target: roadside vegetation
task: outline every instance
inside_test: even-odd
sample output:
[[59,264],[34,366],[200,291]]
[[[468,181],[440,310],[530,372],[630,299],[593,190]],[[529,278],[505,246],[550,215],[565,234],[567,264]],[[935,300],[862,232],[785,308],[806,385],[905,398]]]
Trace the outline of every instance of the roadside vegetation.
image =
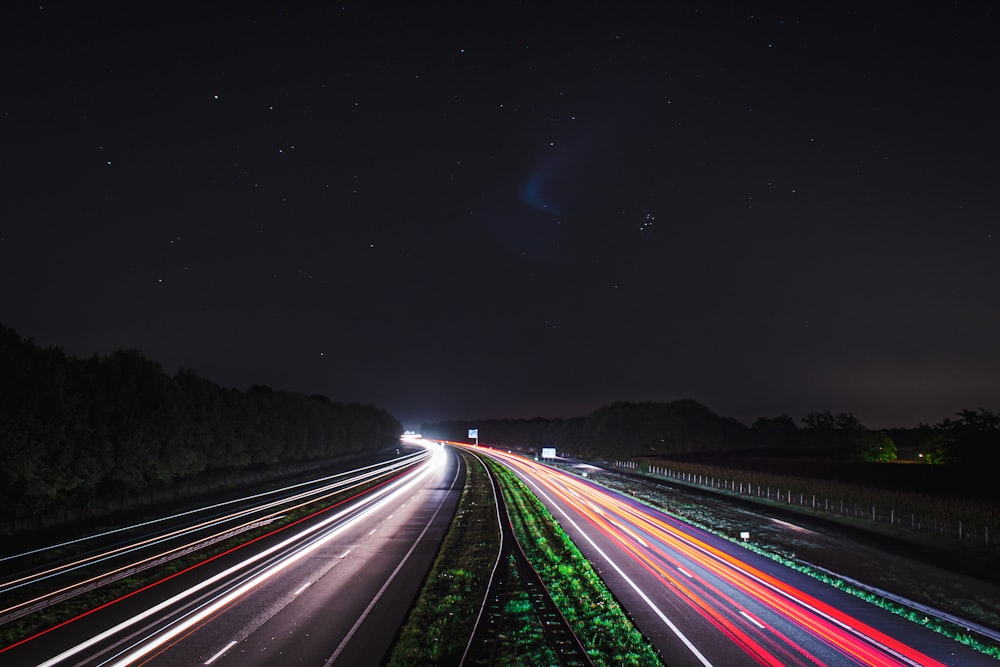
[[1000,460],[1000,414],[986,409],[964,409],[934,425],[921,424],[914,428],[868,429],[852,413],[809,412],[797,423],[791,416],[761,417],[748,426],[732,418],[718,415],[697,401],[688,399],[665,402],[616,402],[599,408],[587,415],[563,419],[501,419],[426,423],[421,426],[423,436],[464,442],[468,429],[477,428],[483,444],[535,454],[541,447],[555,447],[560,455],[594,461],[651,457],[697,456],[714,453],[732,456],[778,453],[797,458],[823,458],[830,462],[879,463],[901,460],[930,464],[918,467],[942,468],[931,475],[921,475],[923,486],[951,496],[974,496],[1000,500],[991,474]]
[[[393,667],[457,664],[465,651],[483,600],[499,546],[499,531],[490,480],[479,459],[460,451],[467,464],[467,478],[452,527],[385,664]],[[662,664],[653,648],[632,623],[590,565],[548,511],[510,471],[486,458],[492,472],[498,476],[516,537],[562,613],[582,641],[595,665],[653,666]],[[507,590],[493,663],[528,667],[555,664],[559,661],[543,630],[511,555],[507,562]]]
[[256,385],[245,392],[224,388],[185,368],[172,376],[137,350],[119,350],[106,357],[74,358],[55,348],[42,348],[0,324],[0,462],[0,534],[12,535],[161,502],[178,502],[211,488],[218,480],[249,475],[258,479],[277,469],[288,473],[288,466],[334,458],[398,444],[402,426],[390,414],[373,406],[337,403],[318,395],[307,396]]
[[497,645],[494,664],[515,667],[538,667],[542,665],[556,665],[561,664],[558,656],[551,646],[544,630],[539,623],[536,610],[521,580],[521,576],[516,567],[514,556],[509,556],[508,563],[510,592],[504,606],[503,623],[505,629]]
[[[539,574],[561,612],[582,642],[595,664],[649,666],[662,664],[658,654],[629,618],[592,567],[551,514],[525,485],[508,469],[490,460],[488,464],[499,479],[507,505],[515,535],[532,565]],[[526,660],[523,664],[536,665],[543,662]]]
[[457,664],[462,657],[475,623],[498,552],[500,538],[491,483],[479,460],[459,450],[466,463],[466,479],[454,519],[428,576],[387,660],[387,664],[395,667],[407,665],[442,665]]
[[940,497],[923,494],[813,478],[663,459],[638,459],[627,464],[642,472],[664,477],[676,482],[698,486],[768,505],[775,505],[801,513],[815,515],[927,545],[944,546],[993,558],[995,566],[1000,566],[1000,508],[997,504],[969,499],[950,499],[944,503]]
[[[904,565],[895,560],[887,568],[884,561],[892,557],[882,552],[877,564],[868,562],[858,550],[847,545],[833,551],[809,543],[810,537],[800,531],[773,531],[774,521],[765,513],[742,509],[723,498],[706,495],[702,492],[684,490],[685,485],[697,488],[698,484],[680,484],[676,487],[665,486],[652,477],[644,479],[612,473],[590,474],[591,480],[631,496],[663,511],[846,592],[994,657],[1000,658],[1000,647],[997,642],[962,625],[900,603],[890,595],[881,594],[875,586],[896,593],[989,628],[1000,629],[1000,604],[987,593],[963,588],[955,589],[924,576],[919,563]],[[833,571],[800,560],[799,551],[812,554],[815,560],[836,559],[828,565]],[[853,581],[837,574],[846,571],[853,572],[858,579]],[[740,539],[739,534],[749,529],[751,540]],[[870,580],[877,576],[877,584]]]

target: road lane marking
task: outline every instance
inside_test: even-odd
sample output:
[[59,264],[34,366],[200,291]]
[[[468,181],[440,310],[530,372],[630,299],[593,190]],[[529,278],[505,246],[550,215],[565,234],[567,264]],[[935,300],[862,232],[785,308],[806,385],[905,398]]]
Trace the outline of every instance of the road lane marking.
[[307,582],[292,594],[294,595],[298,595],[308,588],[311,584],[313,582]]
[[557,503],[529,476],[527,481],[536,489],[537,493],[546,499],[551,506],[556,508],[576,530],[580,534],[586,539],[595,550],[633,590],[688,649],[704,667],[714,667],[711,663],[634,581],[625,574],[621,567],[602,550],[586,531],[582,530],[565,509]]
[[219,658],[223,656],[227,652],[234,646],[238,643],[234,640],[232,641],[206,661],[205,661],[204,665],[210,665]]
[[758,621],[746,612],[744,611],[740,611],[740,614],[743,616],[756,626],[761,629],[765,629],[765,626]]
[[372,529],[368,534],[369,536],[373,534],[378,530],[376,529]]
[[[16,554],[0,557],[0,562],[11,560],[111,535],[167,521],[221,507],[284,492],[293,489],[334,479],[338,477],[345,477],[350,474],[355,474],[355,480],[360,472],[383,466],[387,469],[395,469],[406,466],[406,460],[415,461],[425,455],[421,453],[416,453],[399,460],[381,462],[319,478],[268,491],[226,501],[151,520],[98,533]],[[323,489],[318,488],[310,493],[333,488],[342,482],[338,482]]]
[[[681,532],[676,534],[677,539],[715,562],[716,567],[737,573],[746,580],[745,590],[750,593],[756,586],[760,589],[752,594],[760,597],[767,589],[773,594],[807,610],[829,625],[824,630],[824,635],[835,645],[866,662],[870,656],[869,649],[881,651],[909,665],[942,664],[857,619],[846,616],[837,609],[805,592],[783,584],[780,579],[768,575],[747,562],[732,558],[725,547],[718,549],[698,539],[695,535],[705,533],[702,529],[686,528],[690,533]],[[538,482],[525,465],[525,470],[519,470],[518,474],[569,519],[567,510],[555,502],[540,486],[546,482]],[[583,531],[583,535],[600,554],[604,554],[589,535]],[[609,498],[627,497],[612,491],[605,491]],[[666,517],[666,523],[681,525],[679,521]],[[848,636],[836,635],[841,631]]]
[[[150,636],[148,642],[134,645],[131,653],[116,657],[115,667],[124,667],[147,655],[230,604],[267,579],[318,549],[392,501],[395,494],[403,494],[430,475],[433,469],[425,468],[415,476],[403,478],[365,497],[356,508],[361,511],[345,520],[350,510],[344,510],[293,534],[277,544],[271,546],[163,601],[41,663],[40,667],[51,667],[81,652],[135,624],[164,611],[171,606],[255,563],[305,540],[312,540],[307,547],[295,550],[255,576],[238,585],[227,587],[227,592],[215,597],[213,602],[194,614],[189,615],[170,629]],[[321,532],[319,538],[313,534]]]
[[339,558],[343,559],[344,558],[353,550],[349,549],[339,556]]
[[685,570],[681,567],[678,566],[677,569],[683,574],[689,578],[693,578],[693,575]]
[[[448,494],[443,494],[437,506],[421,532],[414,541],[411,546],[371,601],[325,664],[324,667],[331,667],[362,625],[390,585],[407,562],[425,536],[445,503]],[[456,467],[455,475],[448,490],[453,490],[460,470]]]

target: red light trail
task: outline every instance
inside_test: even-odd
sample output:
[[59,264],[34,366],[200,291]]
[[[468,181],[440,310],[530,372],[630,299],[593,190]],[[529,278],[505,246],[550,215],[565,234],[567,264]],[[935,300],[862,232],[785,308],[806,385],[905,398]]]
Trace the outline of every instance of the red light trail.
[[[598,534],[649,575],[642,595],[652,607],[655,591],[648,590],[651,578],[673,594],[715,631],[741,649],[749,662],[764,665],[811,665],[844,664],[935,667],[943,664],[867,623],[708,542],[699,529],[687,526],[652,508],[553,467],[495,449],[486,452],[517,472],[547,504],[563,509],[566,519],[585,533]],[[671,622],[672,629],[703,665],[714,664]],[[618,556],[612,549],[611,564],[625,576],[613,559]],[[659,609],[658,613],[664,620],[668,616]]]

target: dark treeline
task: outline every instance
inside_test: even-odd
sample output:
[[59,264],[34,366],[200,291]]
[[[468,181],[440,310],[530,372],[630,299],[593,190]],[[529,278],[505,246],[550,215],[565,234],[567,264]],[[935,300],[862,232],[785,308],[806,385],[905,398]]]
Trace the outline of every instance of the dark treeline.
[[789,415],[759,418],[749,427],[732,418],[722,417],[694,400],[666,402],[617,402],[600,408],[585,417],[565,419],[501,419],[423,423],[421,432],[428,437],[466,441],[468,428],[478,428],[482,444],[533,451],[548,445],[567,455],[593,459],[609,459],[642,456],[670,456],[718,452],[771,453],[779,455],[870,462],[890,462],[898,459],[901,446],[908,457],[927,463],[945,463],[975,465],[1000,463],[1000,416],[985,409],[960,411],[955,418],[911,429],[875,430],[866,428],[850,413],[815,412],[806,414],[798,425]]
[[160,366],[134,350],[120,350],[107,357],[72,358],[57,348],[41,348],[0,324],[0,519],[9,525],[19,518],[72,505],[80,507],[221,472],[330,458],[398,443],[401,424],[384,410],[364,405],[335,403],[322,396],[307,396],[256,386],[245,392],[221,387],[186,369],[171,377]]
[[741,449],[750,448],[753,442],[748,428],[734,419],[721,417],[696,401],[680,400],[666,403],[648,402],[617,402],[598,409],[588,416],[566,419],[503,419],[468,422],[454,421],[423,424],[421,432],[427,437],[466,441],[468,428],[479,428],[481,443],[519,449],[537,449],[544,446],[555,446],[560,453],[590,459]]
[[881,431],[867,429],[850,413],[813,412],[803,416],[801,428],[787,415],[756,420],[751,428],[757,442],[781,451],[802,453],[810,456],[825,455],[830,458],[848,458],[861,461],[882,462],[894,461],[903,449],[907,458],[930,464],[951,464],[962,467],[1000,465],[1000,415],[984,408],[962,410],[934,425],[921,424],[914,428],[898,428]]

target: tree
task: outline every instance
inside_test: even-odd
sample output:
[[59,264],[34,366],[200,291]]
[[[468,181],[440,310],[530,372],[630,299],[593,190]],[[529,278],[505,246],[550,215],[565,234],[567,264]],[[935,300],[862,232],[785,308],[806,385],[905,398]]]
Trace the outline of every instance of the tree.
[[808,413],[802,418],[802,422],[807,428],[820,431],[829,430],[855,430],[863,428],[859,421],[853,414],[844,412],[834,415],[828,411],[822,412],[817,412]]
[[865,429],[853,431],[854,445],[852,449],[855,457],[866,462],[891,462],[897,460],[897,448],[891,437],[883,431],[872,431]]
[[751,426],[752,433],[762,444],[783,449],[790,449],[799,443],[799,433],[794,419],[785,413],[774,418],[762,417],[758,418]]
[[660,454],[716,451],[742,445],[747,441],[746,426],[730,420],[724,420],[700,403],[689,399],[668,402],[617,402],[594,411],[584,421],[581,444],[588,453],[610,456],[631,456],[639,454]]
[[975,410],[963,409],[957,413],[957,419],[945,419],[938,428],[946,434],[949,440],[948,448],[948,458],[956,462],[980,465],[1000,462],[1000,414],[981,408]]
[[928,464],[941,464],[947,462],[949,450],[952,442],[950,436],[937,426],[932,426],[921,422],[917,427],[916,446],[921,462]]
[[801,436],[806,447],[827,450],[831,453],[837,452],[841,454],[852,452],[857,444],[856,435],[865,429],[853,414],[844,412],[834,415],[828,411],[807,413],[802,419],[805,428]]
[[0,324],[0,462],[0,513],[9,520],[31,515],[54,514],[49,510],[84,505],[95,499],[110,498],[158,486],[162,488],[213,470],[243,468],[251,465],[317,460],[344,453],[388,446],[398,441],[402,426],[389,414],[373,407],[336,405],[323,397],[308,397],[259,385],[246,392],[224,389],[186,369],[171,377],[137,350],[119,350],[104,358],[96,356],[83,360],[68,357],[58,348],[41,348]]

